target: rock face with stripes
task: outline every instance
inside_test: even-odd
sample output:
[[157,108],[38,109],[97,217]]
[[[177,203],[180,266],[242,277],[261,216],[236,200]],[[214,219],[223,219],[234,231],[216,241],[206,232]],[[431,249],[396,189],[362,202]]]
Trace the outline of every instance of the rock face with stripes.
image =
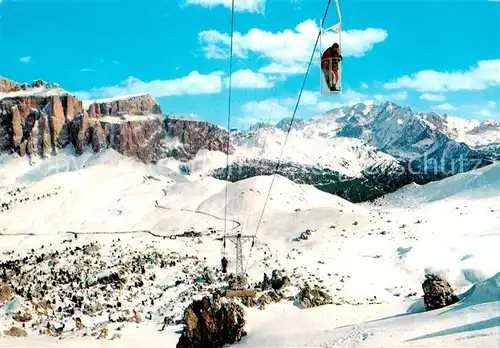
[[234,151],[225,130],[207,122],[169,118],[163,118],[161,107],[153,97],[147,94],[103,99],[82,102],[56,85],[49,84],[43,81],[35,81],[31,84],[21,84],[5,79],[0,79],[0,152],[15,152],[22,156],[28,156],[32,161],[40,157],[45,158],[57,154],[59,150],[71,143],[75,149],[75,155],[81,155],[89,148],[98,153],[110,148],[126,156],[134,157],[146,163],[155,163],[164,157],[173,157],[181,161],[187,161],[195,157],[201,150],[220,151],[225,153]]
[[89,117],[94,118],[99,118],[103,116],[120,116],[124,114],[135,115],[148,115],[152,114],[161,115],[162,111],[160,106],[152,96],[148,94],[141,94],[128,97],[116,98],[111,98],[93,102],[86,108]]
[[56,153],[70,143],[69,132],[69,126],[75,115],[81,112],[81,103],[73,96],[64,94],[57,90],[47,95],[39,96],[33,96],[25,95],[0,98],[0,152],[14,151],[22,156],[27,155],[31,157],[47,157]]
[[0,93],[5,93],[17,91],[21,90],[21,88],[19,84],[15,82],[0,76]]
[[192,159],[198,154],[200,150],[218,151],[231,154],[235,152],[235,148],[228,137],[227,131],[213,124],[206,122],[170,118],[165,119],[166,134],[168,138],[179,141],[168,151],[168,156],[184,161]]

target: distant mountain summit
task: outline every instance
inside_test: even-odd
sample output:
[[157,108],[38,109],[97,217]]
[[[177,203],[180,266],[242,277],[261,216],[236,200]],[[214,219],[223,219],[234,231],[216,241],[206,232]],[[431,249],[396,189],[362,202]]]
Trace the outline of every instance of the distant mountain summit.
[[[386,102],[380,105],[362,103],[352,106],[348,106],[333,110],[323,115],[305,120],[300,120],[294,125],[293,130],[304,132],[304,136],[313,136],[326,138],[339,137],[346,137],[360,139],[379,150],[388,154],[401,161],[411,162],[413,170],[432,171],[436,173],[446,173],[453,174],[482,166],[488,163],[482,161],[482,152],[478,148],[478,144],[484,144],[480,137],[487,136],[494,139],[500,138],[500,122],[487,122],[464,121],[460,124],[459,119],[446,116],[441,116],[433,112],[425,113],[415,113],[408,107],[402,107],[391,102]],[[283,120],[276,127],[282,128]]]

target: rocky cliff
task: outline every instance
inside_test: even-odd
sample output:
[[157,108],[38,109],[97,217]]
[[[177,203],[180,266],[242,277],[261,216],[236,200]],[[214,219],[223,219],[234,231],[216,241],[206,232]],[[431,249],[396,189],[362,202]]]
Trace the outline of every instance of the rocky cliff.
[[5,97],[0,100],[0,152],[11,150],[17,152],[22,156],[26,155],[46,157],[57,152],[60,148],[64,147],[70,142],[69,131],[69,124],[77,114],[82,112],[81,103],[73,96],[60,93],[55,93],[39,96],[19,95],[21,96]]
[[158,141],[165,135],[164,126],[162,122],[161,109],[154,99],[148,95],[133,96],[128,98],[111,99],[99,101],[85,105],[74,96],[63,90],[58,86],[38,80],[30,84],[19,84],[2,78],[0,85],[5,92],[0,95],[0,152],[11,151],[23,156],[28,155],[32,159],[39,157],[45,158],[56,153],[70,143],[74,145],[76,154],[80,155],[89,144],[96,153],[110,147],[125,155],[133,156],[149,163],[155,159],[154,150]]
[[7,79],[1,76],[0,77],[0,93],[5,93],[17,91],[21,90],[20,85],[15,82]]
[[79,115],[71,124],[71,140],[74,146],[77,155],[82,154],[86,147],[90,146],[95,153],[111,148],[124,155],[137,158],[146,163],[151,163],[165,157],[165,153],[164,148],[161,143],[165,136],[164,126],[160,116],[145,116],[141,119],[126,120],[127,118],[116,120],[112,120],[93,118],[83,115]]
[[86,107],[89,117],[93,117],[96,118],[104,116],[120,116],[124,114],[137,115],[143,115],[156,114],[161,115],[162,111],[159,105],[151,95],[145,94],[137,95],[112,99],[106,99],[94,102]]
[[227,138],[227,131],[209,123],[189,120],[180,120],[172,118],[164,119],[161,108],[154,98],[147,94],[119,97],[82,102],[55,84],[51,84],[38,80],[30,84],[21,84],[2,78],[0,82],[0,120],[0,153],[8,151],[15,152],[22,156],[28,155],[32,160],[39,157],[46,158],[71,143],[75,147],[75,155],[80,155],[90,146],[95,153],[111,148],[124,155],[137,158],[146,163],[153,163],[165,157],[171,157],[183,161],[191,160],[202,149],[226,152],[235,150]]
[[169,150],[168,156],[181,160],[189,160],[195,157],[200,150],[205,149],[212,151],[220,151],[224,153],[233,153],[235,149],[228,137],[227,131],[215,125],[205,122],[167,118],[165,124],[166,133],[169,138],[174,138],[178,140],[178,144]]

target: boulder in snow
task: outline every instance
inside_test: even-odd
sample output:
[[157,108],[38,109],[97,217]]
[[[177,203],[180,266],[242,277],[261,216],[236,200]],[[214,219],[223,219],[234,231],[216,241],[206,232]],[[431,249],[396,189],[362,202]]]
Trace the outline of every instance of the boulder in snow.
[[291,284],[290,280],[288,276],[284,275],[278,270],[273,270],[271,278],[271,285],[274,290],[279,290]]
[[424,293],[424,301],[426,310],[428,311],[445,307],[453,304],[459,301],[459,298],[455,294],[449,283],[445,280],[439,276],[434,274],[427,274],[425,280],[422,285]]
[[298,295],[297,301],[300,308],[310,308],[333,303],[331,296],[324,291],[316,287],[312,290],[308,284],[304,288],[303,287]]
[[198,348],[221,347],[225,344],[232,344],[238,342],[247,334],[244,329],[245,321],[243,307],[234,302],[221,300],[219,293],[215,293],[212,299],[208,296],[203,297],[203,299],[195,301],[187,307],[184,313],[184,328],[181,336],[176,346],[178,348]]

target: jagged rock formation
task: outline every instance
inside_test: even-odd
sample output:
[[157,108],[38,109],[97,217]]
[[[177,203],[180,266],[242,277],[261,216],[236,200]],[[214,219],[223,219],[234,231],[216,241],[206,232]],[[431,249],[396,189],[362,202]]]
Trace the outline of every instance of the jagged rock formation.
[[111,148],[124,155],[135,157],[146,163],[154,162],[163,157],[161,142],[165,136],[162,120],[158,117],[146,117],[142,120],[136,121],[114,122],[108,122],[80,115],[71,123],[71,140],[74,146],[77,155],[82,154],[86,146],[90,145],[95,153]]
[[493,143],[476,147],[476,152],[477,150],[480,155],[480,156],[484,158],[492,161],[496,161],[500,160],[500,142],[495,142],[497,143]]
[[233,153],[234,149],[228,136],[225,130],[215,125],[205,122],[167,118],[165,121],[166,132],[168,137],[178,139],[180,143],[178,146],[170,150],[169,156],[179,159],[192,159],[202,149],[206,149],[212,151],[217,151]]
[[310,308],[333,303],[332,297],[324,291],[317,287],[313,288],[308,285],[303,287],[297,297],[297,301],[300,308]]
[[373,105],[369,108],[364,104],[359,104],[352,107],[345,107],[338,111],[343,117],[338,118],[338,127],[335,131],[337,136],[358,138],[364,140],[369,144],[403,162],[410,162],[412,171],[418,171],[423,174],[432,173],[436,175],[450,175],[467,171],[487,165],[492,163],[482,158],[479,153],[466,144],[455,140],[448,129],[447,119],[435,113],[415,113],[408,107],[401,107],[389,101],[379,106]]
[[[290,285],[292,283],[291,282],[288,276],[282,274],[282,272],[278,270],[272,270],[272,275],[270,280],[271,286],[274,290],[280,290]],[[265,282],[265,277],[264,280]]]
[[0,304],[5,302],[11,299],[12,295],[12,288],[10,284],[6,282],[1,282],[0,280]]
[[445,307],[453,304],[459,301],[458,297],[455,294],[449,283],[444,279],[437,275],[431,274],[426,274],[426,278],[422,285],[422,288],[424,292],[424,301],[426,310],[428,311]]
[[21,90],[20,85],[15,82],[7,79],[0,76],[0,93],[5,93],[17,91]]
[[[226,131],[210,123],[187,120],[163,119],[161,108],[151,95],[147,94],[98,100],[84,104],[75,97],[64,91],[56,84],[49,84],[41,80],[35,81],[31,84],[20,84],[4,79],[0,79],[0,89],[7,92],[0,97],[0,152],[11,151],[23,156],[27,155],[32,159],[39,157],[45,158],[56,153],[70,143],[74,146],[76,155],[82,154],[89,145],[96,154],[110,147],[123,155],[135,157],[146,163],[154,163],[160,159],[170,156],[182,161],[190,160],[202,149],[225,152],[234,150],[228,139]],[[169,141],[169,138],[178,138],[177,142]],[[22,93],[7,94],[15,90]]]
[[184,313],[184,328],[181,336],[176,346],[178,348],[216,348],[221,347],[225,344],[232,344],[240,341],[247,334],[244,329],[245,321],[245,314],[243,308],[235,302],[227,301],[222,301],[219,294],[215,293],[212,299],[207,296],[200,300],[195,301],[187,307]]
[[82,111],[81,102],[71,95],[50,95],[46,96],[24,96],[6,97],[0,100],[0,152],[11,150],[17,152],[22,156],[27,155],[45,157],[57,153],[59,149],[64,147],[70,142],[68,124],[73,120],[74,116]]
[[162,111],[161,108],[151,95],[144,94],[142,95],[133,96],[126,98],[118,98],[94,102],[88,106],[87,110],[89,117],[96,118],[104,116],[117,116],[125,114],[138,115],[147,115],[154,114],[161,115]]

